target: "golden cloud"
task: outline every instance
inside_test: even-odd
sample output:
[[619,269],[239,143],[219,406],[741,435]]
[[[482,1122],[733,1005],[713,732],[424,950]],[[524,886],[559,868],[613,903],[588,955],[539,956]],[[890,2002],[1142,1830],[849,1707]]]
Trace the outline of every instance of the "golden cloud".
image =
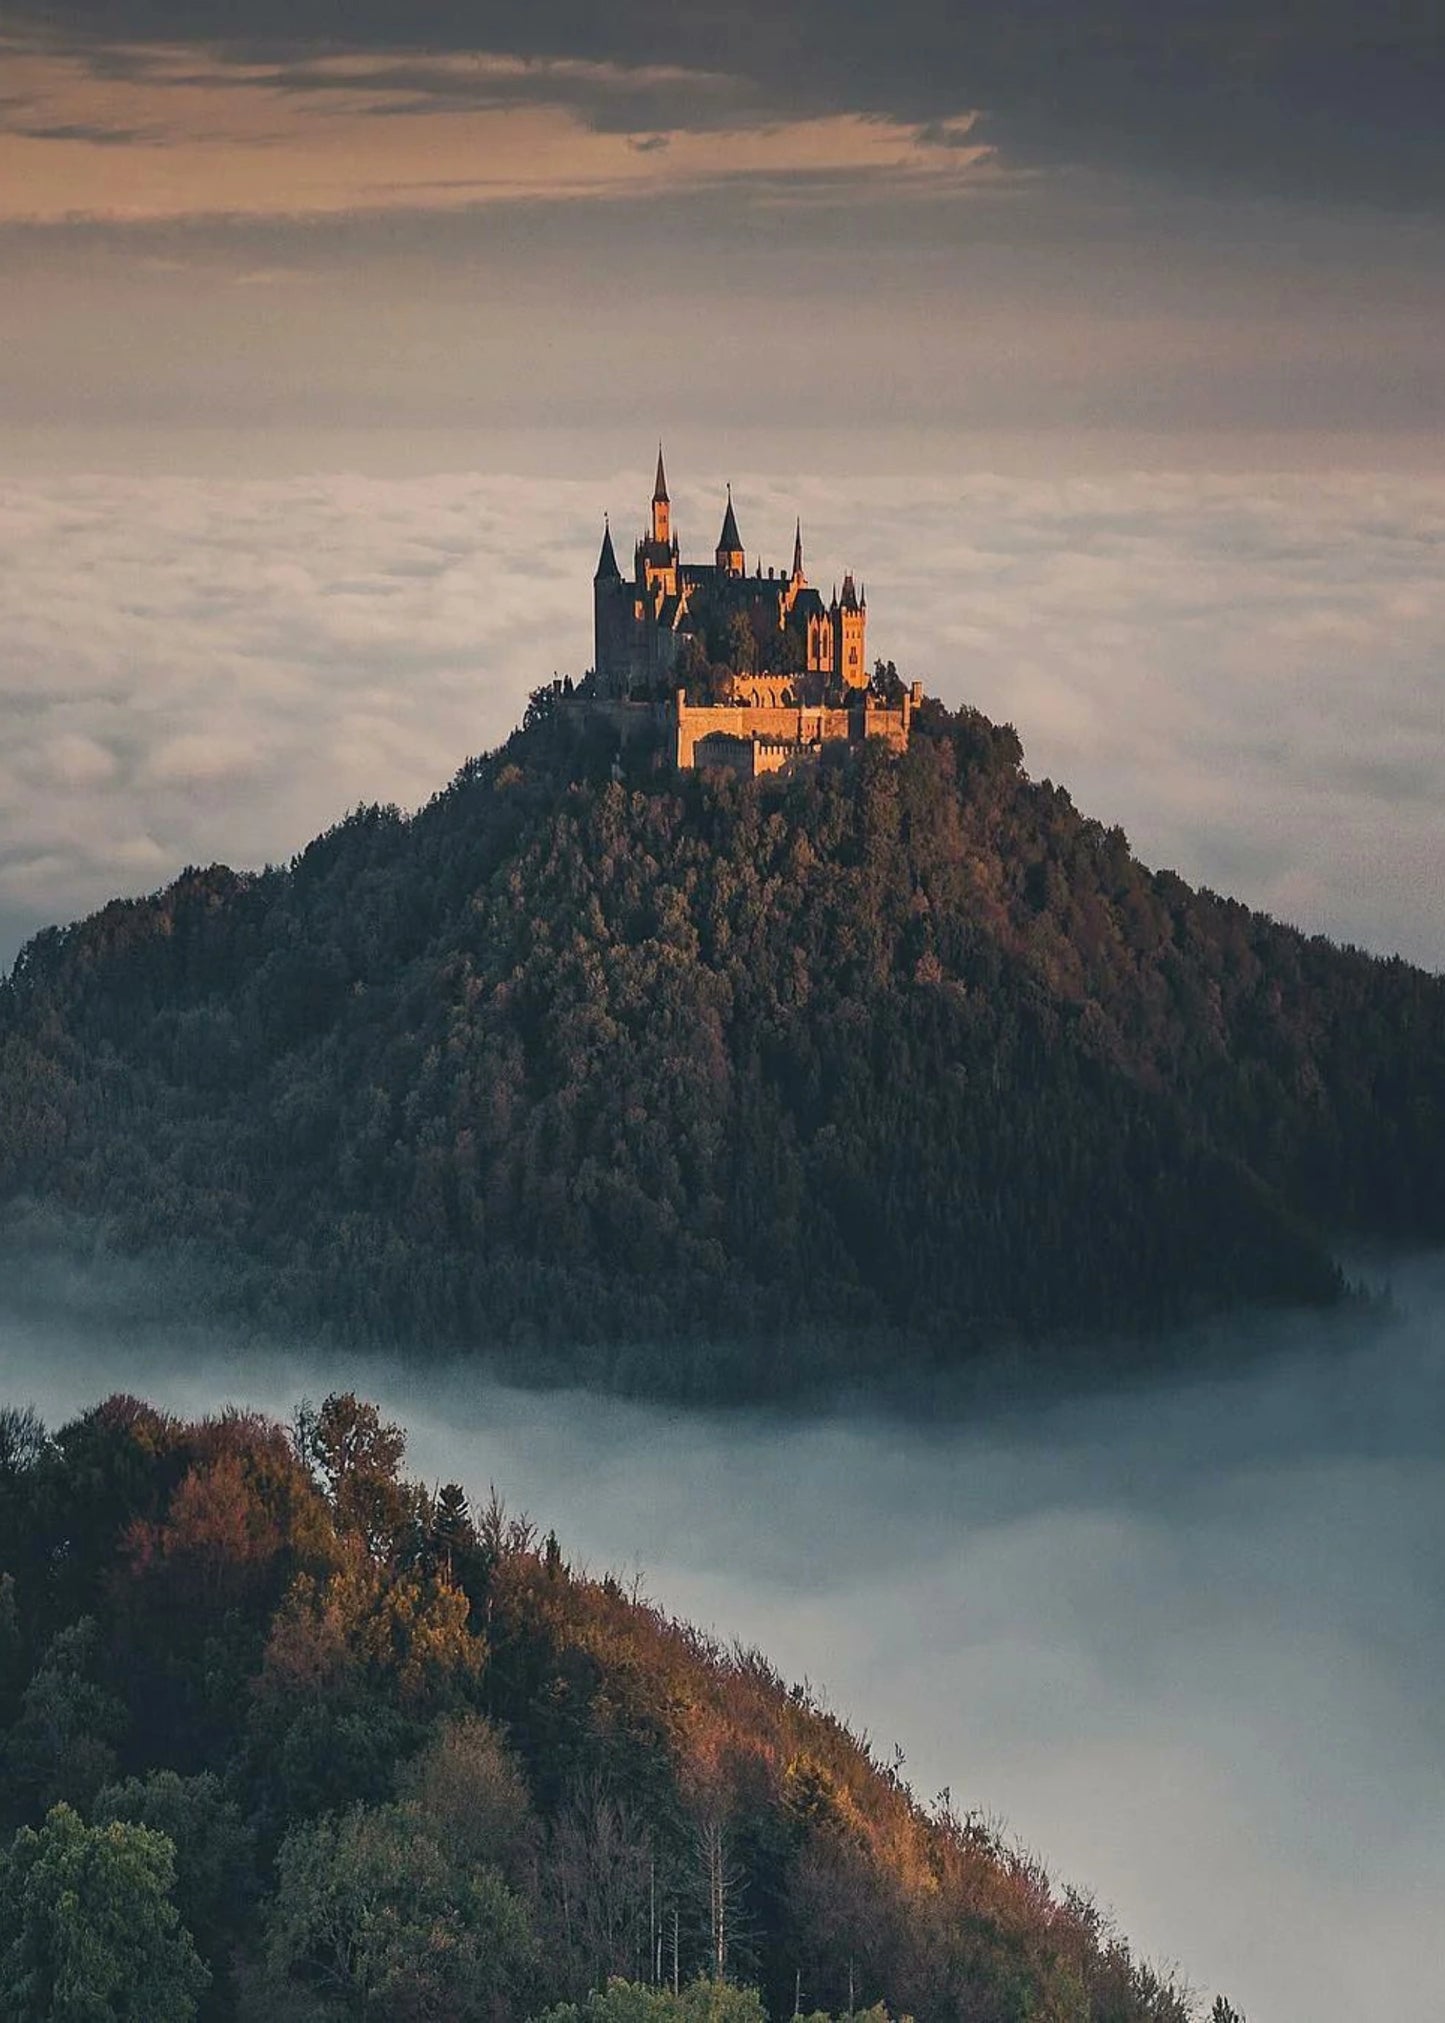
[[0,221],[54,223],[77,218],[138,222],[221,215],[273,218],[406,209],[443,209],[500,201],[674,193],[732,178],[837,177],[956,185],[989,155],[986,147],[964,143],[967,115],[949,123],[949,145],[938,145],[939,130],[847,113],[792,118],[745,107],[743,86],[713,73],[574,61],[529,62],[493,55],[328,56],[276,66],[223,61],[182,48],[123,51],[102,75],[81,57],[10,46],[6,51],[6,96],[0,115]]

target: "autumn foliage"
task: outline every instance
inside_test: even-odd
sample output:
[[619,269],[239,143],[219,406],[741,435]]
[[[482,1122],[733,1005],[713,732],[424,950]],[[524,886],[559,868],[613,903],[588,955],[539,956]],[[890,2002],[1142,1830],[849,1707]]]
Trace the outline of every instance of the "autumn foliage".
[[[51,1434],[23,1412],[0,1413],[0,1801],[15,1839],[0,1876],[37,1960],[58,1944],[48,1874],[93,1874],[64,1931],[104,1973],[153,1975],[154,2017],[470,2019],[509,2023],[560,2004],[554,2023],[760,2023],[760,2016],[889,2008],[928,2023],[1185,2023],[1186,1998],[1136,1959],[1099,1913],[977,1819],[924,1804],[805,1689],[787,1686],[758,1652],[722,1646],[618,1585],[571,1571],[558,1541],[493,1501],[475,1510],[455,1484],[433,1492],[404,1478],[402,1436],[353,1396],[334,1396],[287,1430],[248,1413],[185,1422],[117,1397]],[[30,2001],[25,1948],[0,1956],[0,2008],[20,2019],[60,2014]],[[111,1904],[131,1901],[145,1959],[130,1965]]]

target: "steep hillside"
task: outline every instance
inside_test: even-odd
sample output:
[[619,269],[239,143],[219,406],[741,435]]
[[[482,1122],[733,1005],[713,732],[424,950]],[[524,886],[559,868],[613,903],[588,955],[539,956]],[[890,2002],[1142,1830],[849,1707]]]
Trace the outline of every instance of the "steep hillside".
[[[169,2023],[238,2017],[261,2023],[511,2023],[622,1977],[681,1986],[698,1976],[759,1987],[774,2017],[886,2003],[932,2023],[1189,2023],[1189,2002],[1133,1957],[1099,1913],[974,1819],[923,1806],[843,1726],[753,1652],[725,1649],[616,1586],[570,1572],[558,1542],[497,1506],[473,1513],[454,1484],[430,1494],[404,1479],[402,1436],[350,1395],[302,1412],[293,1433],[243,1412],[188,1424],[116,1397],[51,1435],[27,1413],[0,1408],[0,2002],[6,2017],[105,2016]],[[764,2023],[754,2004],[710,2000],[680,2011],[675,2023]],[[616,2023],[665,2023],[666,2014],[632,2000]],[[48,2008],[44,1991],[63,1968],[68,1999]]]
[[729,1396],[867,1361],[958,1361],[982,1346],[1099,1329],[1132,1334],[1250,1299],[1331,1300],[1340,1290],[1332,1249],[1344,1236],[1427,1241],[1445,1234],[1445,981],[1300,934],[1135,861],[1121,832],[1080,817],[1062,789],[1028,780],[1013,731],[929,704],[904,758],[871,750],[786,783],[672,774],[643,752],[615,779],[612,751],[534,704],[526,727],[413,818],[361,809],[284,868],[249,876],[215,868],[31,942],[0,998],[0,1196],[97,1221],[111,1248],[185,1261],[189,1299],[411,1348],[500,1347],[520,1366]]

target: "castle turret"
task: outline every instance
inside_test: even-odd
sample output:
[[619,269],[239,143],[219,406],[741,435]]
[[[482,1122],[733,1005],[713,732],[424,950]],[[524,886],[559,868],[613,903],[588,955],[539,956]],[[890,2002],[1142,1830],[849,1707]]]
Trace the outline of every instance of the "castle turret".
[[745,574],[745,557],[734,509],[729,484],[725,515],[715,556],[717,570],[722,575],[739,578]]
[[665,476],[662,445],[659,444],[655,483],[651,512],[651,540],[660,545],[671,545],[670,501]]
[[835,672],[847,687],[864,687],[868,681],[866,654],[866,607],[859,599],[852,574],[845,574],[841,595],[838,599],[834,642]]
[[594,576],[594,584],[614,580],[621,581],[621,572],[617,562],[610,532],[610,522],[605,516],[604,523],[604,533],[597,567]]
[[605,520],[603,538],[594,580],[594,664],[599,692],[605,695],[626,694],[630,680],[629,633],[630,599],[618,565],[610,531],[610,523]]
[[804,571],[803,551],[800,516],[796,523],[795,538],[791,575],[791,582],[794,587],[804,587],[806,583]]

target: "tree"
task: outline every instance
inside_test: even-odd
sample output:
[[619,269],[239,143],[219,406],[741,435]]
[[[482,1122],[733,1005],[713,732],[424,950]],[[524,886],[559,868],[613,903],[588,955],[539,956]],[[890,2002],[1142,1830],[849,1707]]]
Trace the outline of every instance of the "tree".
[[19,1716],[4,1745],[3,1762],[9,1794],[21,1813],[36,1817],[61,1800],[85,1806],[116,1769],[115,1745],[127,1727],[126,1707],[97,1680],[104,1659],[95,1619],[84,1616],[54,1637],[22,1695]]
[[8,1726],[13,1719],[15,1703],[24,1679],[24,1640],[21,1628],[14,1575],[4,1571],[0,1576],[0,1728]]
[[0,1406],[0,1512],[34,1471],[49,1448],[49,1437],[44,1424],[31,1407]]
[[22,1828],[0,1863],[0,2011],[10,2023],[190,2023],[209,1977],[171,1899],[175,1872],[174,1847],[164,1834],[122,1822],[88,1827],[68,1805],[53,1808],[40,1830]]
[[266,1648],[262,1698],[300,1692],[320,1699],[357,1682],[386,1687],[411,1709],[431,1709],[449,1702],[482,1672],[486,1644],[468,1629],[469,1598],[440,1575],[420,1576],[382,1569],[353,1543],[350,1561],[321,1582],[306,1573],[297,1576],[275,1616]]
[[787,674],[797,675],[807,671],[807,643],[805,631],[800,624],[790,623],[781,632],[777,655],[778,671]]
[[699,1876],[706,1898],[706,1913],[709,1941],[711,1978],[718,1983],[726,1980],[731,1946],[734,1938],[734,1916],[743,1881],[742,1873],[732,1858],[727,1831],[719,1813],[710,1809],[697,1822],[695,1833]]
[[674,671],[677,684],[690,692],[706,683],[710,668],[710,658],[705,640],[695,633],[682,634]]
[[905,687],[893,661],[884,662],[881,658],[876,661],[870,685],[873,694],[881,701],[893,708],[900,707],[905,694]]
[[535,1972],[535,1949],[525,1909],[494,1869],[455,1867],[412,1805],[397,1804],[371,1809],[356,1806],[343,1815],[293,1829],[282,1845],[277,1864],[278,1887],[268,1915],[268,1976],[279,1993],[296,1986],[310,1992],[315,2016],[409,2023],[413,2019],[446,2019],[446,2023],[472,2023],[506,2014],[525,1999]]
[[373,1557],[384,1558],[395,1550],[407,1528],[419,1519],[419,1501],[416,1491],[399,1477],[407,1443],[403,1430],[383,1420],[377,1407],[348,1392],[330,1394],[318,1409],[304,1402],[295,1415],[295,1442],[299,1456],[312,1469],[329,1500],[339,1530],[360,1537]]
[[531,692],[524,710],[523,730],[533,730],[555,718],[558,705],[558,695],[555,682],[544,684]]
[[565,1969],[564,1987],[581,1988],[603,1984],[611,1976],[636,1971],[653,1944],[648,1920],[653,1907],[655,1858],[649,1835],[629,1807],[594,1781],[578,1791],[555,1823],[548,1846],[545,1877],[554,1948]]
[[186,1778],[162,1769],[103,1788],[97,1796],[91,1813],[93,1824],[126,1823],[164,1834],[175,1848],[176,1878],[174,1893],[177,1909],[203,1957],[213,1965],[226,1938],[242,1926],[255,1896],[255,1836],[212,1772]]
[[1217,1995],[1210,2013],[1210,2023],[1246,2023],[1243,2013],[1237,2009],[1222,1995]]
[[538,2018],[536,2023],[764,2023],[765,2012],[757,1991],[704,1977],[676,1991],[614,1977],[601,1989],[594,1989],[582,2003],[559,2005]]
[[758,646],[756,634],[750,617],[746,612],[738,611],[731,616],[725,629],[725,657],[728,665],[741,674],[756,673],[758,665]]
[[536,1852],[537,1827],[524,1777],[494,1725],[479,1716],[464,1716],[444,1723],[435,1731],[426,1749],[405,1768],[398,1783],[402,1797],[413,1802],[421,1819],[453,1864],[463,1868],[494,1866],[515,1886],[526,1881]]

